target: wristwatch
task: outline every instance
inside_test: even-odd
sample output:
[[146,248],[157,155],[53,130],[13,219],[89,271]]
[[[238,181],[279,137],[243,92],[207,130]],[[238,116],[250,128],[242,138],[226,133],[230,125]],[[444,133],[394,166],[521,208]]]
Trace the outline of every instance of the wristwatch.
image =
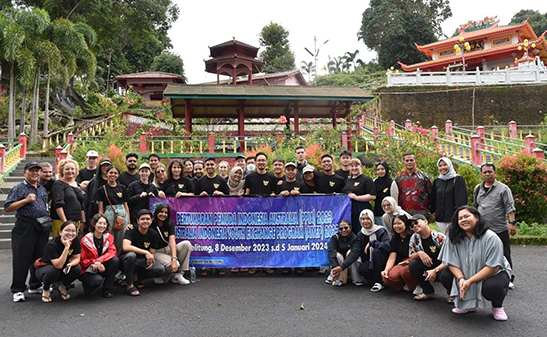
[[516,225],[517,223],[517,221],[515,220],[511,220],[513,221],[509,221],[509,225],[510,224]]

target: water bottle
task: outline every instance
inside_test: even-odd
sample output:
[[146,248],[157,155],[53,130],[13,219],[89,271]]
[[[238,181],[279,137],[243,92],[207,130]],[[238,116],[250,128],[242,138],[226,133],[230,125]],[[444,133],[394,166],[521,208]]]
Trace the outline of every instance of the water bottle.
[[196,281],[196,270],[194,266],[191,266],[190,269],[190,281],[191,283],[195,283]]

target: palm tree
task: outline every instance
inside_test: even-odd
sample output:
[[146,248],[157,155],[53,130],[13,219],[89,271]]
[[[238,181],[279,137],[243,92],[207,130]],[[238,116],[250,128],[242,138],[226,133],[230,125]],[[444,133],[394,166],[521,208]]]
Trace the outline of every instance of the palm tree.
[[350,52],[346,52],[343,57],[344,64],[343,67],[344,69],[349,70],[351,65],[352,67],[353,65],[353,70],[355,70],[357,69],[356,62],[357,64],[357,60],[356,58],[359,53],[359,50],[354,50],[356,51],[352,53]]
[[314,72],[315,68],[314,64],[311,61],[307,63],[303,61],[301,61],[301,68],[304,72],[308,74],[308,82],[311,82],[311,74]]

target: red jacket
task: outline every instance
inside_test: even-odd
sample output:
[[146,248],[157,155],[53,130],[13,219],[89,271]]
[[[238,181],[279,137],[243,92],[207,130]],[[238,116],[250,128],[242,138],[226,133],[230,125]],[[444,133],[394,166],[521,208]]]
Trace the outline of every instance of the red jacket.
[[114,237],[109,233],[103,233],[103,245],[102,254],[99,258],[97,250],[95,246],[93,238],[93,233],[88,233],[82,238],[81,243],[81,254],[80,265],[82,273],[86,272],[87,268],[91,265],[97,261],[103,263],[112,259],[117,256],[117,252],[114,243]]

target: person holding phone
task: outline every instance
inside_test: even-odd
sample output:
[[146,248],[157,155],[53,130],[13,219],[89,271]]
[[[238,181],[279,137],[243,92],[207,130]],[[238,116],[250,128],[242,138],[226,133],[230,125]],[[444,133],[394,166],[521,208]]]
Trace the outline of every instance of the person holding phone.
[[61,283],[58,289],[62,299],[66,301],[71,298],[67,290],[71,283],[75,281],[81,274],[81,269],[79,265],[81,249],[76,226],[73,221],[69,220],[62,224],[58,236],[49,241],[44,250],[42,257],[35,261],[36,273],[36,277],[43,282],[42,300],[45,304],[52,301],[50,294],[50,286],[55,282],[60,281]]

